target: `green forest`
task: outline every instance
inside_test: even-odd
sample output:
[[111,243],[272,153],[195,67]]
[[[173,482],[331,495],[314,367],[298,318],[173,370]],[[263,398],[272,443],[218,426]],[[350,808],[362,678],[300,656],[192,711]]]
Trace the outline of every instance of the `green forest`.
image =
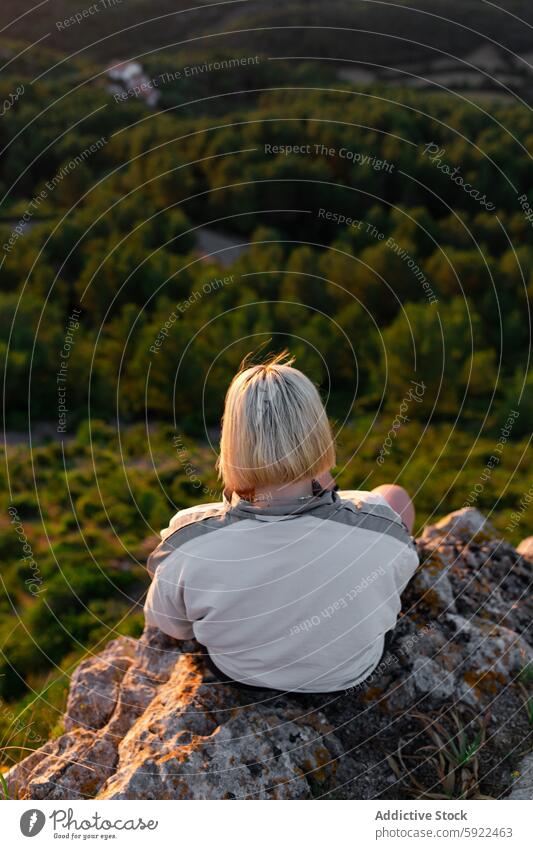
[[[167,51],[144,59],[145,76],[158,82],[159,101],[154,109],[134,95],[116,101],[102,72],[76,58],[40,76],[34,63],[1,77],[0,168],[0,338],[6,439],[2,477],[7,500],[1,516],[0,739],[6,764],[36,743],[62,731],[57,725],[71,671],[89,647],[94,650],[116,634],[140,634],[147,577],[143,565],[160,529],[177,509],[220,497],[214,466],[224,393],[243,356],[290,348],[299,367],[319,385],[336,433],[340,487],[364,489],[395,480],[414,493],[418,528],[465,504],[479,508],[515,544],[531,529],[529,449],[533,414],[529,300],[533,292],[532,171],[533,115],[519,102],[456,97],[382,85],[356,86],[340,80],[326,63],[271,61],[259,54],[226,68],[224,54],[173,55]],[[223,69],[186,74],[184,68],[217,61]],[[207,233],[221,238],[207,251],[200,239]]]

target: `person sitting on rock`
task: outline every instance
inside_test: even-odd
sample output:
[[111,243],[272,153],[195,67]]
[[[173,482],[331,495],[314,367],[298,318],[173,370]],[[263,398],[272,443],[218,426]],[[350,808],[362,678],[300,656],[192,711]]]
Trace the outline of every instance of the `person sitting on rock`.
[[218,470],[224,484],[223,501],[180,510],[162,533],[162,541],[148,559],[148,569],[153,578],[145,605],[145,622],[180,640],[195,638],[204,648],[206,659],[219,678],[248,686],[303,693],[337,692],[358,685],[375,670],[383,654],[386,633],[394,629],[401,606],[400,595],[417,568],[418,557],[412,536],[414,508],[405,489],[388,483],[369,491],[338,491],[331,473],[336,461],[333,435],[317,389],[284,352],[259,365],[243,366],[232,382],[226,395]]

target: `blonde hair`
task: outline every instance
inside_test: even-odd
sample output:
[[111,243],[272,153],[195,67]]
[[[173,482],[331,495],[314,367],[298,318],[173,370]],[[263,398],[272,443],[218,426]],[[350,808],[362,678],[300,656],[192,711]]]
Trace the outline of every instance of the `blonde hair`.
[[317,476],[335,466],[335,447],[327,415],[316,387],[302,372],[292,366],[294,359],[284,352],[259,365],[247,366],[245,361],[231,383],[226,395],[222,425],[221,448],[217,467],[226,489],[244,493],[253,492],[254,488],[293,482]]

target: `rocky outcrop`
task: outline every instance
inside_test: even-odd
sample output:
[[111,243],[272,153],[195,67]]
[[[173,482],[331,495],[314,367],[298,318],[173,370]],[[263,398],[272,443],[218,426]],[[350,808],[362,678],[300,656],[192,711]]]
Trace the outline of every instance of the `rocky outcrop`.
[[[226,799],[391,798],[473,796],[531,798],[531,756],[533,654],[531,589],[533,569],[529,547],[522,556],[496,534],[477,510],[464,509],[427,528],[418,541],[422,564],[403,596],[403,613],[379,668],[361,685],[341,695],[297,696],[265,690],[253,694],[218,681],[206,666],[198,644],[174,641],[155,629],[146,629],[140,640],[121,637],[110,642],[104,651],[81,662],[72,679],[62,734],[12,768],[6,777],[12,797],[31,799]],[[452,777],[443,783],[438,755]]]

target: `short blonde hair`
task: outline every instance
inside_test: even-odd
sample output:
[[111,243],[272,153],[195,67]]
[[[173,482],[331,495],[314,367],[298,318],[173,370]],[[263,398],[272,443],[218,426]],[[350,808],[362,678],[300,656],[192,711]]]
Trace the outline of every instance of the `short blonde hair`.
[[226,395],[222,425],[221,448],[217,466],[226,489],[244,493],[253,492],[254,488],[282,484],[315,477],[335,466],[335,447],[327,415],[316,387],[302,372],[292,366],[294,359],[284,352],[259,365],[247,366],[245,362],[232,381]]

